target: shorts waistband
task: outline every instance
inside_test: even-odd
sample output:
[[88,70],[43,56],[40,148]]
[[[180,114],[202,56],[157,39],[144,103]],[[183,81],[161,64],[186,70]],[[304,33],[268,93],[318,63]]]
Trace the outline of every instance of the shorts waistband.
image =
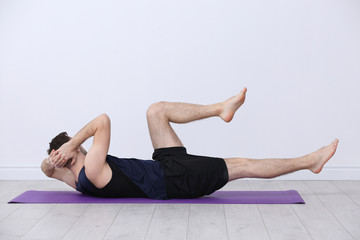
[[155,149],[153,153],[152,158],[155,159],[160,155],[166,155],[170,153],[174,154],[175,153],[187,154],[187,151],[185,147],[169,147],[165,148],[161,148]]

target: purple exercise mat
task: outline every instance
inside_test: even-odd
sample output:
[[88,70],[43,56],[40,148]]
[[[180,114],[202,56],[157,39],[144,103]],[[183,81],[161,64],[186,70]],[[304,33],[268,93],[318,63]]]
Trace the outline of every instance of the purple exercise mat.
[[144,198],[101,198],[84,195],[75,191],[27,191],[10,201],[9,203],[143,203],[147,204],[151,203],[178,204],[282,204],[305,203],[302,198],[296,190],[289,190],[287,191],[218,191],[208,196],[194,199],[179,199],[159,200]]

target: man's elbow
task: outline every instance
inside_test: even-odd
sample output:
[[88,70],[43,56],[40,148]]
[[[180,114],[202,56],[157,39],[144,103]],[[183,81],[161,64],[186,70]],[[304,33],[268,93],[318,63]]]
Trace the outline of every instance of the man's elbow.
[[42,172],[48,177],[52,177],[53,173],[54,173],[54,169],[49,169],[44,161],[43,163],[42,161],[41,168]]
[[103,125],[106,126],[110,126],[111,122],[109,116],[105,113],[102,114],[98,117]]
[[43,169],[41,169],[44,174],[48,177],[51,178],[52,177],[53,171],[47,171]]

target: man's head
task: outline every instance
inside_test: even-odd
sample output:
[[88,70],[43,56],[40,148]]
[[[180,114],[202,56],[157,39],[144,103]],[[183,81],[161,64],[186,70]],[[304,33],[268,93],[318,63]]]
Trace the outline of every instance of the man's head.
[[[71,140],[71,137],[68,136],[66,132],[61,132],[63,133],[59,133],[56,137],[55,136],[49,144],[49,148],[47,151],[49,155],[53,151],[51,150],[56,150],[60,148],[62,145]],[[87,151],[80,145],[78,149],[76,150],[79,154],[80,152],[84,155],[88,154],[87,153]],[[69,159],[67,163],[66,163],[64,167],[68,167],[74,163],[75,162],[71,163],[73,159]],[[76,162],[76,159],[75,160]]]
[[71,140],[71,139],[67,134],[66,132],[62,132],[52,139],[52,140],[49,144],[49,149],[47,151],[49,156],[52,150],[56,150],[60,148],[63,144]]
[[[49,144],[49,149],[47,151],[49,155],[53,150],[57,150],[58,149],[65,143],[71,140],[71,139],[67,134],[66,132],[61,132],[63,133],[59,133],[56,137],[55,136]],[[72,160],[71,158],[65,165],[64,167],[68,167]]]

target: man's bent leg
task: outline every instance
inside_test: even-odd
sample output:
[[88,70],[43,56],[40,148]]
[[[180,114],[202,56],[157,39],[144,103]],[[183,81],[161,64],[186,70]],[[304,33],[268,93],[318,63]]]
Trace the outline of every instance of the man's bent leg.
[[169,122],[178,123],[187,123],[193,121],[216,116],[221,117],[226,122],[230,122],[238,109],[244,102],[247,89],[245,87],[238,95],[234,96],[223,102],[210,105],[201,105],[185,103],[161,102],[155,103],[150,106],[147,112],[147,117],[148,125],[153,146],[155,149],[160,148],[168,147],[183,146],[180,140],[172,128]]
[[322,169],[325,164],[334,154],[336,150],[338,143],[337,139],[330,144],[314,152],[302,157],[297,158],[285,159],[265,159],[259,160],[243,158],[228,158],[224,160],[227,166],[229,175],[229,181],[241,178],[272,178],[299,170],[306,169],[310,170],[315,173],[319,173]]

